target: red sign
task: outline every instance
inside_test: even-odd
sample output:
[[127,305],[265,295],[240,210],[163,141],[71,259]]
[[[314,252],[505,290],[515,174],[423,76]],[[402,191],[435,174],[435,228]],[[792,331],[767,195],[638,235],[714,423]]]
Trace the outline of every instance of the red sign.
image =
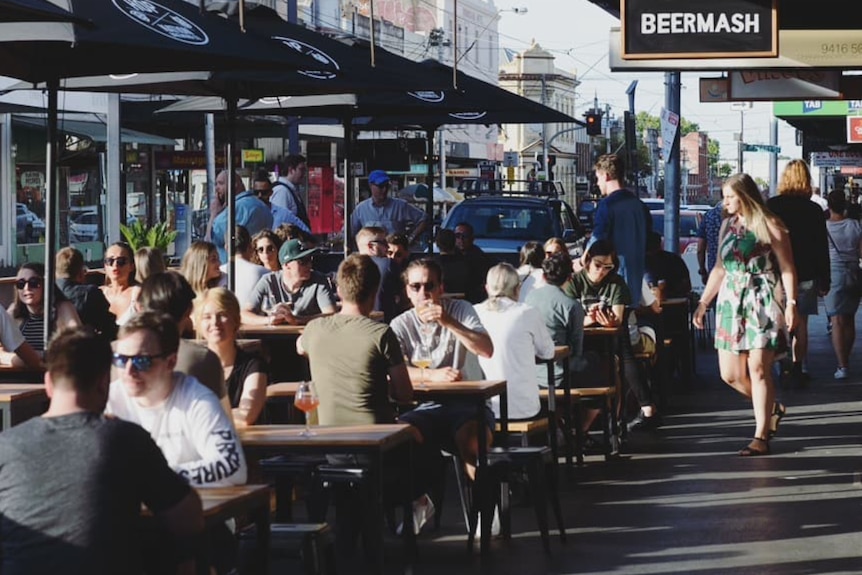
[[847,143],[862,143],[862,116],[847,116]]

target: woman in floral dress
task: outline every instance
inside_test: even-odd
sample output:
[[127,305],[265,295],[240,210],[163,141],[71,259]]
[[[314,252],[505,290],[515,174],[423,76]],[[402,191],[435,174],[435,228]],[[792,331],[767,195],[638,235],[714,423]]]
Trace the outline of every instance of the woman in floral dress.
[[722,224],[719,239],[719,257],[709,277],[693,319],[695,326],[702,329],[704,314],[717,293],[715,346],[718,350],[720,371],[723,380],[752,401],[756,424],[753,440],[738,453],[742,456],[769,455],[769,441],[785,411],[783,405],[776,402],[772,368],[776,353],[786,340],[784,334],[796,327],[796,276],[788,234],[781,221],[766,208],[756,184],[748,174],[737,174],[727,179],[723,187],[723,205],[729,216]]

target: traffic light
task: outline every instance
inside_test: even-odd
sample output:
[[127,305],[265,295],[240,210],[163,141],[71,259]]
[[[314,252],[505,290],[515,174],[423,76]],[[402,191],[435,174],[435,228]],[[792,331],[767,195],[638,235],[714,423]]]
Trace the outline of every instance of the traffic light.
[[601,113],[594,111],[587,111],[584,116],[586,123],[586,127],[587,135],[592,136],[601,135],[601,122],[602,118]]

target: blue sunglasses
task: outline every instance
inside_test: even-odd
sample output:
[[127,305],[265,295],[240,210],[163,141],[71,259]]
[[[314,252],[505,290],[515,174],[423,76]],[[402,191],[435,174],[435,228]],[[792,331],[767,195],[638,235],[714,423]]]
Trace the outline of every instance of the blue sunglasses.
[[152,368],[153,360],[166,357],[171,354],[165,353],[154,355],[136,355],[132,356],[114,353],[112,357],[112,365],[123,370],[127,365],[130,360],[133,368],[139,372],[145,372]]

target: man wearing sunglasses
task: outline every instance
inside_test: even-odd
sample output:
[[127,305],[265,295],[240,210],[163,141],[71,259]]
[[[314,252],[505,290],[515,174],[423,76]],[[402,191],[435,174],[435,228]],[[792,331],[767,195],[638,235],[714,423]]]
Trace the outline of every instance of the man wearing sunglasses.
[[308,226],[289,209],[286,207],[272,203],[273,185],[269,177],[267,170],[261,169],[256,172],[253,184],[253,190],[255,194],[270,210],[273,217],[272,229],[274,230],[283,224],[294,225],[306,232],[310,233]]
[[[244,226],[252,237],[263,229],[272,229],[273,223],[272,214],[267,206],[251,191],[244,190],[242,179],[236,174],[234,180],[234,192],[235,224]],[[227,263],[227,253],[225,247],[225,239],[228,235],[226,205],[228,178],[228,172],[223,170],[216,178],[216,199],[214,203],[216,207],[211,209],[211,240],[217,247],[221,263]]]
[[[324,275],[312,268],[312,256],[320,251],[317,247],[306,248],[301,240],[293,239],[285,242],[279,250],[279,260],[282,264],[282,270],[266,275],[258,282],[242,312],[243,323],[262,325],[279,324],[304,325],[314,317],[336,313],[336,301],[329,283]],[[268,316],[264,311],[265,303],[269,303]]]
[[212,487],[244,484],[248,475],[244,454],[232,422],[222,407],[214,393],[193,377],[175,371],[180,336],[176,323],[171,316],[143,311],[121,327],[111,363],[122,372],[120,378],[112,382],[106,411],[122,419],[136,423],[148,431],[162,451],[171,467],[193,485]]
[[5,573],[140,573],[140,558],[149,554],[142,543],[140,509],[144,503],[164,529],[162,548],[154,551],[164,557],[165,544],[176,552],[172,556],[185,568],[193,569],[193,546],[185,546],[205,530],[200,498],[188,484],[168,467],[165,458],[150,436],[137,425],[102,415],[108,395],[111,348],[107,340],[84,328],[68,328],[57,333],[49,345],[46,355],[45,387],[50,400],[48,411],[0,434],[0,514],[4,519],[0,535],[0,568]]
[[[437,262],[428,257],[410,262],[405,273],[407,296],[413,305],[412,309],[396,317],[390,324],[401,345],[406,361],[411,362],[417,347],[424,344],[430,348],[431,368],[423,370],[408,363],[410,378],[417,386],[425,376],[430,381],[449,382],[463,379],[468,352],[480,357],[490,358],[493,353],[493,344],[472,305],[467,300],[443,299],[442,270]],[[468,466],[467,472],[472,476],[478,450],[478,424],[475,405],[471,403],[448,402],[442,405],[435,402],[427,402],[408,413],[402,415],[402,420],[418,428],[424,439],[452,453],[459,453]],[[490,409],[486,421],[493,422],[494,416]],[[488,429],[489,445],[494,433]]]
[[385,229],[380,227],[367,226],[358,231],[356,238],[357,249],[360,254],[370,256],[380,272],[381,278],[377,292],[374,310],[382,312],[384,316],[384,322],[389,323],[397,314],[405,310],[407,301],[401,276],[402,269],[394,260],[387,257],[388,245]]

